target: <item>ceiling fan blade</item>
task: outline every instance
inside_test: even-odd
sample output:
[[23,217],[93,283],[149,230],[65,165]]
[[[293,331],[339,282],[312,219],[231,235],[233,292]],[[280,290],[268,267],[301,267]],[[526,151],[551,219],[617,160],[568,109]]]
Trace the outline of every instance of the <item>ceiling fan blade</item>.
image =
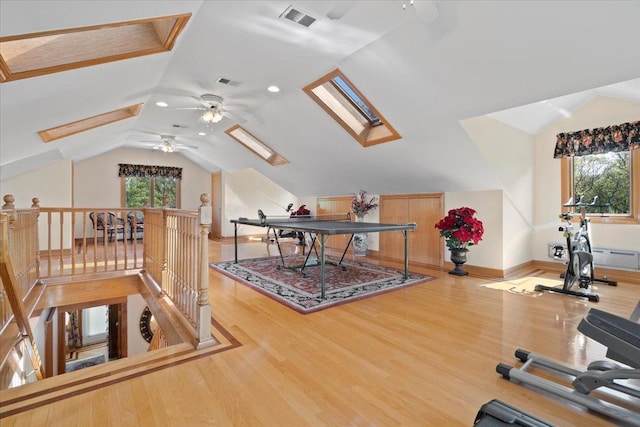
[[248,110],[251,108],[247,105],[245,104],[233,104],[229,105],[227,104],[223,104],[224,111],[225,110]]
[[232,120],[237,121],[237,122],[242,124],[247,122],[247,120],[242,117],[238,115],[225,110],[223,113],[223,115],[225,115],[232,119]]
[[326,16],[331,20],[337,20],[342,18],[354,5],[356,1],[341,1],[328,12]]
[[200,98],[196,93],[185,90],[173,88],[157,87],[152,90],[152,93],[156,93],[163,94],[170,96],[187,97],[193,98],[197,100]]
[[199,149],[199,147],[194,145],[178,143],[177,145],[176,143],[176,147],[181,148],[198,149]]

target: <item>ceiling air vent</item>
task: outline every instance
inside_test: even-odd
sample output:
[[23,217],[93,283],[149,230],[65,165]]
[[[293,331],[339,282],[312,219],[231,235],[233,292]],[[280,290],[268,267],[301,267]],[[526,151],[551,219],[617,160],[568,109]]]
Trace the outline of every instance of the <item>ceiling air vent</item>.
[[180,128],[185,129],[189,127],[185,125],[176,124],[172,124],[172,127],[175,128]]
[[240,83],[239,82],[231,80],[231,79],[224,77],[219,77],[216,81],[217,83],[222,84],[234,86],[236,86]]
[[317,19],[301,11],[296,9],[291,4],[280,16],[280,17],[297,23],[306,27],[308,27],[314,23]]

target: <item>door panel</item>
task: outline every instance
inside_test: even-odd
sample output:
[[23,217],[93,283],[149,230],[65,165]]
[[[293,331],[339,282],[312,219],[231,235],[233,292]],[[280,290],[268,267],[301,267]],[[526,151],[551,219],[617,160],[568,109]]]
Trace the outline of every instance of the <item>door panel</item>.
[[222,208],[221,198],[222,196],[222,176],[220,172],[211,174],[211,195],[212,217],[212,222],[210,236],[212,238],[221,238]]
[[[317,215],[341,214],[347,213],[351,211],[351,197],[347,196],[339,196],[337,197],[318,198],[316,212]],[[325,247],[343,251],[349,241],[350,235],[336,235],[328,237]]]
[[[396,224],[407,223],[409,222],[408,200],[404,198],[394,198],[386,196],[381,196],[380,207],[380,223]],[[397,260],[404,260],[404,241],[402,233],[397,231],[379,233],[380,239],[380,244],[379,251],[381,257]],[[414,232],[409,232],[408,238],[410,245],[414,238]]]
[[410,222],[417,222],[417,227],[413,234],[409,239],[409,261],[429,265],[440,265],[441,244],[439,234],[435,226],[441,215],[441,202],[439,198],[427,198],[409,199]]
[[[432,194],[402,195],[396,196],[381,196],[380,222],[387,223],[417,223],[416,231],[409,232],[408,238],[409,250],[409,261],[423,265],[441,266],[442,252],[439,235],[434,226],[442,215],[443,197],[442,193]],[[380,234],[380,257],[401,261],[404,261],[404,240],[401,233],[388,232]]]

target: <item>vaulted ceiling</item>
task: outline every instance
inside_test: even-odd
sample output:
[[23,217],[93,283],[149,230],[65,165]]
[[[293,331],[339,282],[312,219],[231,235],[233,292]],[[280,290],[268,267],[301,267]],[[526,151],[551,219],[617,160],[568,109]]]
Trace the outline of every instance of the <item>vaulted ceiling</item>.
[[[182,155],[209,171],[233,171],[251,167],[298,196],[348,194],[362,187],[373,193],[478,190],[502,187],[498,177],[458,122],[485,114],[533,135],[596,95],[612,96],[640,103],[640,2],[616,1],[481,1],[299,1],[48,1],[1,1],[1,37],[182,14],[192,14],[170,51],[93,65],[0,84],[0,165],[3,179],[65,158],[80,161],[120,147],[150,148],[161,135],[170,135],[188,147],[170,155]],[[401,134],[402,139],[365,148],[358,143],[301,90],[304,86],[338,67]],[[136,116],[44,143],[37,132],[141,103],[143,107]],[[237,122],[287,159],[290,163],[273,167],[223,133]],[[200,94],[218,94],[234,115],[208,126],[199,119]],[[290,5],[318,20],[308,27],[279,17]],[[269,85],[278,85],[280,93],[267,92]],[[219,77],[230,79],[232,84],[217,83]],[[169,107],[156,107],[156,101],[165,101]]]

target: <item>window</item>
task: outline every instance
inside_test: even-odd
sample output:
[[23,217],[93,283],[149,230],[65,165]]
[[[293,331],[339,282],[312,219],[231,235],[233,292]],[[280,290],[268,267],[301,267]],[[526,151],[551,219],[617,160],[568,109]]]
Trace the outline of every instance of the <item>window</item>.
[[239,125],[235,125],[225,131],[228,135],[258,156],[273,166],[285,164],[289,162],[276,152]]
[[143,104],[137,104],[128,107],[91,117],[38,132],[43,142],[47,143],[52,141],[108,124],[133,117],[138,116]]
[[10,81],[27,78],[140,56],[170,51],[190,18],[191,14],[176,15],[74,28],[0,37],[0,82]]
[[[572,197],[575,202],[582,198],[582,202],[590,204],[597,195],[597,200],[594,207],[590,207],[587,211],[593,223],[640,223],[640,150],[633,150],[563,158],[562,163],[562,198],[563,204]],[[568,209],[563,207],[564,212]]]
[[180,199],[179,192],[179,179],[161,177],[123,177],[124,183],[124,187],[125,207],[164,207],[163,200],[168,199],[167,207],[174,208],[179,208],[178,200]]
[[402,138],[397,132],[347,78],[337,69],[302,89],[361,144],[365,147]]
[[[161,207],[166,206],[172,208],[180,208],[180,201],[181,168],[154,166],[134,165],[120,164],[121,190],[122,205],[125,207]],[[167,203],[164,202],[166,198]]]

